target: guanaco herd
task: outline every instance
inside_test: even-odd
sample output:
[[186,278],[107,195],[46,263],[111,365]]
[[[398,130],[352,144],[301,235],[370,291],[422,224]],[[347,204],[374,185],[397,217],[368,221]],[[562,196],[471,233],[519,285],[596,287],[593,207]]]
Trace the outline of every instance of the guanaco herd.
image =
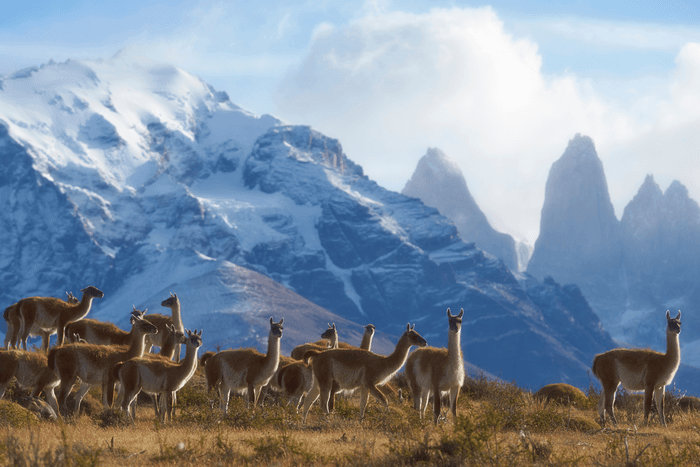
[[[184,330],[178,296],[172,293],[160,305],[171,309],[171,315],[149,314],[134,307],[130,315],[131,329],[128,333],[112,324],[86,318],[94,298],[103,298],[103,291],[88,285],[79,300],[68,291],[66,301],[51,297],[28,297],[6,307],[3,317],[7,323],[5,350],[0,353],[0,399],[14,377],[21,387],[32,388],[32,398],[42,393],[57,415],[70,412],[65,402],[77,380],[81,381],[74,400],[73,413],[79,413],[81,401],[92,385],[101,385],[103,407],[112,407],[116,382],[121,383],[118,398],[122,410],[134,421],[135,397],[142,391],[151,396],[156,416],[163,422],[171,420],[177,392],[191,379],[199,363],[204,369],[208,390],[218,389],[221,411],[226,414],[231,391],[247,395],[248,407],[255,410],[262,392],[266,387],[288,394],[305,421],[312,405],[318,400],[325,413],[332,413],[336,395],[360,391],[360,419],[364,418],[365,409],[370,395],[386,408],[389,401],[378,387],[387,383],[404,365],[415,408],[422,420],[431,396],[433,403],[433,422],[437,425],[441,410],[441,396],[447,395],[453,419],[457,417],[457,402],[465,376],[461,339],[463,309],[454,316],[448,307],[448,348],[432,348],[409,323],[391,355],[383,356],[370,351],[376,326],[367,324],[359,348],[339,341],[335,323],[320,335],[322,340],[297,346],[288,357],[280,355],[284,318],[277,323],[271,317],[267,351],[265,355],[253,349],[238,349],[204,353],[198,360],[197,353],[202,344],[202,331]],[[606,412],[616,426],[613,406],[618,385],[632,391],[644,391],[644,418],[648,425],[652,399],[655,395],[660,421],[666,427],[663,405],[665,386],[671,382],[680,364],[680,311],[674,319],[667,310],[667,353],[643,349],[615,349],[596,355],[591,370],[601,382],[603,390],[598,406],[600,421],[604,427]],[[42,352],[27,351],[28,336],[42,337]],[[49,338],[57,333],[57,345],[49,349]],[[153,346],[161,348],[158,355],[150,353]],[[181,346],[185,346],[185,356],[181,359]],[[419,347],[409,355],[412,346]]]

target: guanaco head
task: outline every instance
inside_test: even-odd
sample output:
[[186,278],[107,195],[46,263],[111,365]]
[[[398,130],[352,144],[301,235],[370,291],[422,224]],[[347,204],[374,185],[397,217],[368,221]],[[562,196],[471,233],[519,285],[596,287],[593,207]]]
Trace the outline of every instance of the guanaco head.
[[[134,308],[134,312],[131,313],[130,321],[133,326],[137,326],[141,330],[143,334],[157,334],[158,330],[156,326],[142,317],[146,313],[147,309],[142,312]],[[133,313],[137,311],[139,313]]]
[[680,319],[681,315],[680,309],[676,318],[671,318],[669,310],[667,310],[666,314],[667,324],[668,322],[667,332],[671,332],[676,334],[680,334],[681,330],[681,323]]
[[179,302],[179,298],[178,300],[177,294],[170,293],[170,297],[162,301],[161,306],[165,307],[172,308],[178,304]]
[[375,333],[376,327],[372,324],[368,324],[364,326],[364,333],[371,336]]
[[135,308],[135,305],[133,305],[133,311],[131,312],[131,316],[134,317],[141,318],[139,319],[144,319],[144,317],[148,310],[147,308],[142,311]]
[[455,333],[460,332],[462,323],[462,319],[464,312],[463,308],[458,315],[452,315],[449,307],[447,310],[447,314],[449,322],[449,331]]
[[330,327],[321,334],[321,338],[328,339],[332,339],[337,333],[335,323],[331,324],[333,325],[329,324],[327,325]]
[[282,318],[278,324],[274,322],[272,316],[270,319],[271,330],[270,333],[273,336],[281,338],[282,336],[283,324],[284,318]]
[[166,324],[166,328],[168,331],[168,335],[166,338],[166,342],[172,343],[173,345],[182,344],[186,344],[188,339],[183,332],[178,330],[171,324]]
[[186,330],[186,337],[184,343],[189,346],[193,346],[197,348],[201,347],[203,342],[201,338],[202,330],[199,330],[199,333],[195,328],[194,332],[190,330]]
[[72,305],[76,305],[81,302],[80,301],[80,300],[75,297],[72,293],[73,292],[66,291],[67,297],[66,302]]
[[427,341],[414,330],[415,324],[412,327],[409,322],[407,325],[407,331],[403,334],[408,337],[410,345],[415,345],[421,347],[427,346]]
[[85,288],[80,290],[83,294],[93,298],[103,298],[104,294],[102,291],[93,286],[89,286]]

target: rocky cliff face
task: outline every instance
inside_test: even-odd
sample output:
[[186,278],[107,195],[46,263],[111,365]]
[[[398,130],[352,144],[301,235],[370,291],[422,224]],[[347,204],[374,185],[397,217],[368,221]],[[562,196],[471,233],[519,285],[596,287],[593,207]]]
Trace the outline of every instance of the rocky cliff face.
[[426,154],[419,161],[415,171],[402,191],[404,195],[418,198],[427,205],[438,209],[440,213],[453,221],[460,235],[465,241],[472,242],[480,249],[498,258],[502,259],[507,267],[515,272],[519,270],[519,261],[514,239],[509,235],[496,231],[491,225],[469,192],[466,181],[460,168],[441,151],[435,148],[429,148]]
[[434,346],[447,344],[445,308],[465,309],[463,343],[466,360],[494,374],[532,388],[559,380],[586,387],[592,355],[609,348],[613,343],[587,311],[586,300],[574,290],[529,278],[522,284],[503,263],[460,238],[453,222],[419,200],[381,188],[344,154],[340,143],[305,126],[283,125],[272,117],[250,115],[192,75],[163,64],[125,63],[117,59],[107,62],[71,62],[45,65],[4,81],[0,97],[0,189],[2,193],[0,261],[4,284],[0,297],[7,305],[28,295],[62,295],[91,284],[105,290],[105,298],[95,304],[91,316],[123,323],[132,306],[160,311],[158,303],[172,291],[181,296],[185,326],[204,328],[205,347],[251,345],[264,349],[269,317],[285,317],[285,350],[301,340],[315,340],[326,320],[342,321],[352,337],[361,324],[373,322],[384,335],[400,335],[408,321]]
[[627,309],[638,310],[637,323],[631,322],[624,323],[621,330],[625,335],[632,336],[640,342],[652,342],[658,345],[664,344],[658,328],[647,324],[656,320],[643,318],[665,308],[681,309],[686,317],[690,317],[685,322],[692,335],[700,331],[693,318],[700,310],[697,304],[700,294],[697,283],[700,276],[700,206],[689,197],[687,189],[678,181],[674,181],[663,194],[651,175],[648,175],[634,198],[625,208],[621,221],[624,249],[624,263],[629,301]]
[[627,205],[619,222],[615,218],[609,198],[601,163],[589,138],[577,135],[570,143],[564,154],[552,167],[547,184],[546,197],[542,212],[541,231],[527,272],[541,278],[552,276],[557,282],[577,284],[611,335],[625,346],[650,347],[661,351],[665,350],[665,309],[682,310],[685,325],[681,344],[684,362],[696,365],[700,363],[694,351],[700,344],[693,336],[700,330],[694,318],[699,312],[700,289],[697,284],[700,274],[700,208],[680,182],[674,181],[664,194],[651,175],[647,176],[633,200]]
[[624,298],[620,293],[624,286],[620,224],[615,215],[610,198],[602,164],[596,153],[592,139],[586,136],[576,135],[569,143],[563,155],[551,167],[547,182],[540,224],[540,233],[527,269],[529,273],[540,279],[551,275],[557,282],[578,284],[598,314],[604,314],[604,322],[609,324],[608,315],[617,312],[624,303]]
[[599,274],[602,266],[613,267],[611,273],[617,274],[621,258],[620,229],[609,195],[602,164],[589,137],[577,135],[570,142],[561,158],[552,165],[547,181],[540,225],[540,234],[536,242],[534,251],[528,267],[528,272],[538,277],[550,274],[564,282],[570,282],[584,274]]

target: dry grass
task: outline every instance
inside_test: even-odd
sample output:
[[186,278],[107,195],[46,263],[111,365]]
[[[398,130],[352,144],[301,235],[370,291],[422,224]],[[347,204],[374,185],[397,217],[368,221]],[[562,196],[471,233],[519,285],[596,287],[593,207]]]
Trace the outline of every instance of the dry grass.
[[[589,388],[586,406],[549,404],[512,384],[492,382],[480,377],[467,379],[459,404],[457,421],[443,419],[434,427],[431,416],[423,422],[413,410],[407,388],[400,377],[393,383],[407,398],[402,402],[395,396],[390,396],[390,407],[386,409],[371,401],[364,422],[359,421],[358,397],[337,400],[335,413],[327,417],[316,404],[305,426],[300,417],[279,395],[268,395],[255,413],[248,411],[242,398],[232,398],[229,415],[222,417],[218,410],[218,398],[206,393],[200,373],[179,395],[179,408],[172,424],[161,426],[155,421],[150,401],[143,399],[134,425],[127,423],[119,411],[94,411],[60,423],[0,424],[0,464],[24,466],[143,465],[333,465],[338,466],[369,465],[373,466],[396,465],[636,465],[643,466],[700,464],[700,415],[679,408],[680,393],[672,391],[667,396],[668,428],[661,427],[656,416],[649,427],[643,426],[643,411],[638,396],[621,393],[617,407],[619,427],[602,429],[597,422],[596,404],[600,394]],[[99,400],[99,390],[92,396]]]

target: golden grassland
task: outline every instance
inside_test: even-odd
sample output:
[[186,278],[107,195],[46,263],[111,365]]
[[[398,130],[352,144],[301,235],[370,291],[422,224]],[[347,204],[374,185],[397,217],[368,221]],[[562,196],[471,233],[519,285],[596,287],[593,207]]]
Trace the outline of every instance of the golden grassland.
[[672,391],[666,396],[667,428],[661,427],[655,414],[649,427],[644,425],[642,403],[639,396],[621,393],[616,411],[619,426],[602,429],[598,423],[596,405],[600,394],[591,387],[588,391],[588,400],[574,404],[547,403],[513,383],[494,382],[478,376],[467,378],[458,407],[458,419],[454,422],[450,415],[434,427],[431,414],[422,422],[413,407],[401,374],[392,383],[407,396],[402,402],[395,393],[389,396],[390,404],[388,410],[371,400],[364,421],[359,421],[359,398],[338,399],[335,414],[328,416],[315,404],[304,426],[298,413],[279,395],[269,394],[255,412],[248,411],[242,397],[232,397],[228,416],[222,417],[218,409],[218,395],[207,393],[200,371],[179,394],[178,409],[172,423],[162,426],[156,422],[150,401],[142,400],[133,426],[119,410],[99,410],[99,389],[86,396],[84,403],[87,412],[62,422],[37,422],[8,402],[0,403],[0,464],[21,466],[156,465],[266,465],[293,466],[298,465],[369,466],[400,465],[556,465],[651,466],[700,465],[700,414],[679,409],[680,391]]

